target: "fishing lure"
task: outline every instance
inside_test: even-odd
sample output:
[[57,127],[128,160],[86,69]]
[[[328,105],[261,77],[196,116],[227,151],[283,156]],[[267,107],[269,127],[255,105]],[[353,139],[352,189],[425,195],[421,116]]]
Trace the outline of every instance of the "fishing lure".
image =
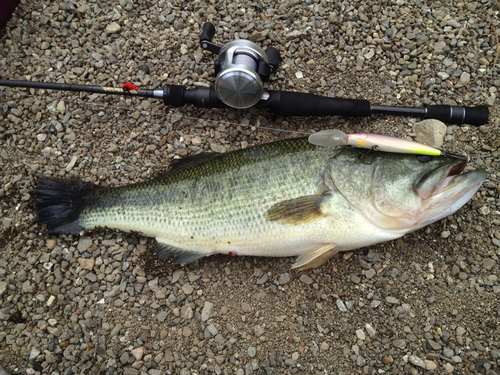
[[370,149],[375,148],[380,151],[387,152],[426,155],[437,156],[444,154],[441,150],[416,142],[390,136],[384,135],[364,133],[347,134],[337,129],[328,129],[310,135],[308,139],[311,144],[325,147],[341,145],[349,145],[354,147]]

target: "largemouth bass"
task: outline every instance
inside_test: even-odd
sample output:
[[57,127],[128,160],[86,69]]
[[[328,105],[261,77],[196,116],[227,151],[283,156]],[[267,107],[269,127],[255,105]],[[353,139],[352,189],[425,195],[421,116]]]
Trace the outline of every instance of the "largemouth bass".
[[313,145],[304,138],[279,141],[223,154],[213,154],[191,158],[174,166],[166,176],[153,180],[120,187],[101,187],[87,182],[48,180],[39,181],[36,193],[37,222],[46,225],[47,232],[75,234],[85,230],[103,227],[129,232],[135,231],[156,239],[158,243],[155,252],[161,259],[175,253],[178,263],[186,263],[217,253],[246,256],[299,257],[292,267],[303,268],[316,267],[337,253],[395,239],[453,213],[465,204],[477,191],[486,177],[485,171],[479,170],[462,173],[466,164],[464,159],[449,155],[433,156],[390,153],[341,146],[327,147]]

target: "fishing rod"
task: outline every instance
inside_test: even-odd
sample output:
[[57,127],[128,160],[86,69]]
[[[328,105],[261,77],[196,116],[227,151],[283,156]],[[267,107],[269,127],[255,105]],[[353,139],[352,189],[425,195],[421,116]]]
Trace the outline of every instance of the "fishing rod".
[[241,109],[254,107],[267,109],[275,115],[288,116],[333,116],[366,117],[376,113],[383,114],[417,116],[429,119],[436,119],[449,124],[468,124],[478,126],[486,124],[489,118],[489,111],[487,106],[470,107],[443,105],[432,105],[422,108],[375,105],[364,99],[333,98],[307,93],[276,90],[265,90],[263,85],[278,68],[280,61],[279,51],[271,46],[264,51],[250,40],[234,40],[222,46],[213,43],[212,39],[215,33],[215,26],[207,21],[204,25],[200,39],[200,45],[204,49],[219,56],[214,64],[216,76],[214,88],[199,88],[190,89],[180,85],[165,85],[163,89],[141,89],[127,82],[121,88],[100,86],[12,80],[0,80],[0,86],[96,93],[161,99],[165,105],[178,107],[188,105],[203,108],[230,108]]

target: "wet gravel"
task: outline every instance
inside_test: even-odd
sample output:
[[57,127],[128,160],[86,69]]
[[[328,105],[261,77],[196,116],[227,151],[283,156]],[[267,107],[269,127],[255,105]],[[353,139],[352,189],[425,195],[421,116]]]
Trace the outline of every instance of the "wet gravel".
[[[263,46],[278,47],[284,60],[266,88],[370,100],[374,104],[418,107],[431,104],[489,105],[491,114],[486,126],[449,126],[439,140],[439,128],[423,134],[417,118],[374,116],[364,119],[275,117],[263,110],[208,110],[191,107],[173,108],[152,100],[51,91],[0,88],[0,111],[0,363],[10,374],[242,374],[373,374],[470,373],[500,374],[500,210],[499,159],[500,153],[499,66],[494,30],[500,34],[499,1],[364,1],[255,1],[218,2],[121,0],[113,4],[102,2],[23,2],[0,34],[0,78],[119,86],[128,81],[144,88],[160,88],[167,83],[201,87],[213,85],[213,57],[198,45],[203,22],[210,20],[217,26],[214,42],[224,44],[236,38],[248,38]],[[99,230],[79,236],[53,236],[40,232],[34,221],[33,193],[38,178],[51,176],[81,179],[104,185],[119,185],[147,179],[167,170],[171,160],[208,150],[221,152],[332,127],[350,132],[359,131],[381,133],[411,139],[422,136],[444,142],[443,149],[469,156],[471,167],[483,167],[489,175],[475,197],[457,213],[397,241],[338,255],[317,269],[301,272],[289,271],[294,259],[210,257],[184,267],[158,262],[151,254],[155,241],[134,235]]]

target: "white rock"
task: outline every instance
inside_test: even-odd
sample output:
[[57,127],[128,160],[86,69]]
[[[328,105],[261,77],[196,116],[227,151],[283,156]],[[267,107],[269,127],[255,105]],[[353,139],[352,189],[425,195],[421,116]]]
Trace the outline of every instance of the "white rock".
[[226,152],[225,146],[214,143],[212,143],[211,142],[210,147],[213,152],[219,153],[223,153]]
[[59,101],[56,107],[56,109],[59,113],[64,114],[65,114],[66,109],[65,106],[65,102],[63,101]]
[[424,369],[426,368],[426,364],[425,363],[422,359],[415,355],[410,355],[409,358],[409,362],[415,366],[416,366],[420,367]]
[[38,348],[34,347],[32,347],[32,348],[29,355],[29,360],[32,361],[36,359],[40,353],[40,350]]
[[437,73],[437,76],[443,80],[447,80],[445,79],[449,78],[449,74],[448,74],[445,72],[441,72]]
[[121,26],[117,23],[115,22],[110,23],[112,24],[107,25],[105,31],[107,34],[111,34],[119,32],[121,30]]
[[0,296],[1,296],[6,292],[8,284],[5,282],[0,282]]
[[459,82],[460,84],[465,85],[470,82],[470,74],[466,72],[463,72],[460,77]]
[[416,134],[415,140],[420,143],[437,148],[442,148],[444,142],[444,138],[446,134],[447,127],[444,123],[438,120],[432,119],[428,119],[417,123],[413,127],[413,129]]
[[364,54],[364,57],[369,60],[370,59],[374,56],[375,52],[375,50],[370,48],[368,52]]
[[356,331],[356,336],[361,340],[365,340],[366,338],[366,337],[365,333],[363,329],[359,329],[357,330]]
[[136,348],[131,351],[131,355],[137,360],[135,361],[139,361],[141,360],[144,353],[144,347],[141,346],[141,347]]
[[213,304],[211,302],[205,301],[204,306],[201,313],[201,317],[202,321],[207,321],[209,318],[211,314],[213,308]]
[[344,303],[341,299],[337,299],[336,301],[337,307],[338,307],[340,311],[345,312],[347,311],[347,309]]
[[431,371],[436,369],[437,368],[437,364],[434,361],[428,360],[423,361],[425,362],[426,370],[430,370]]
[[365,326],[365,328],[367,332],[370,337],[374,337],[376,334],[376,330],[368,323],[366,323]]

